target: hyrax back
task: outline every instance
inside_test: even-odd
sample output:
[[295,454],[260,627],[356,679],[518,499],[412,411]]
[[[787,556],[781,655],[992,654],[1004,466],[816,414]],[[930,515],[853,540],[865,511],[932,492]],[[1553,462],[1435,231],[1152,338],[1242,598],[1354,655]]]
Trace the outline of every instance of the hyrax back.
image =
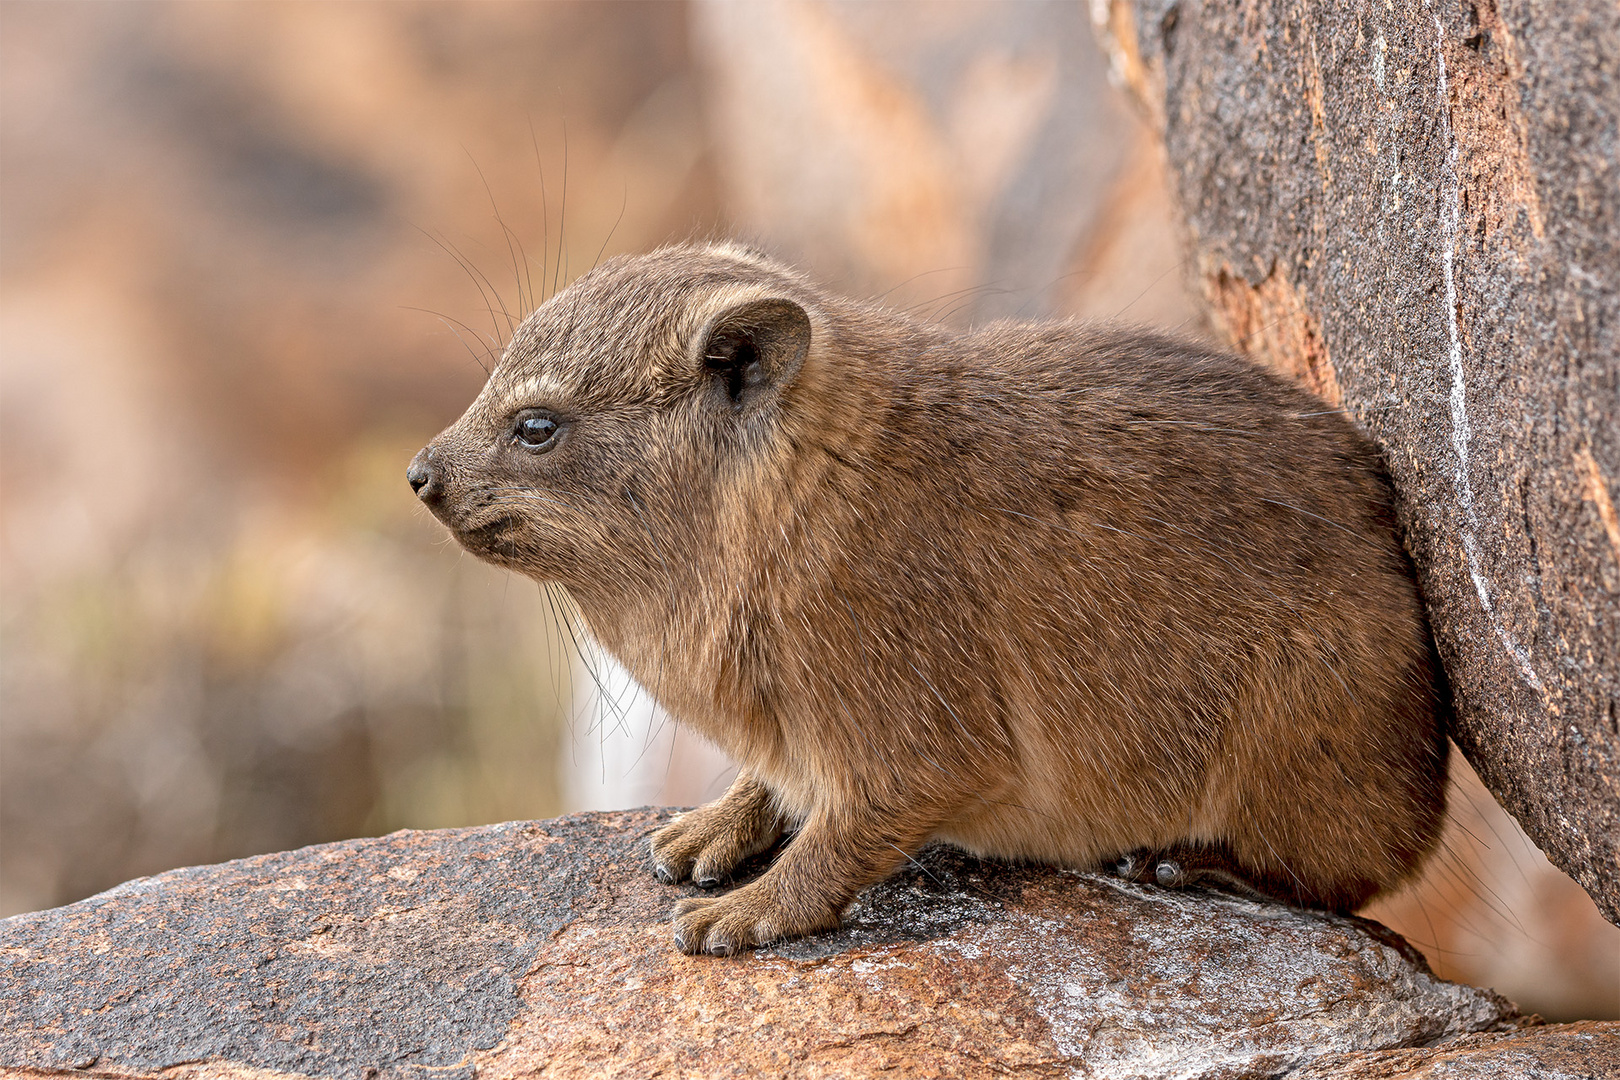
[[746,249],[684,246],[602,264],[541,307],[522,325],[478,400],[412,462],[411,484],[464,545],[486,559],[568,588],[597,636],[676,717],[732,754],[742,772],[724,798],[669,825],[652,843],[660,877],[717,885],[740,860],[795,832],[771,869],[745,888],[680,905],[675,937],[687,951],[723,952],[833,926],[851,899],[934,837],[984,855],[1086,868],[1136,852],[1207,867],[1288,902],[1348,910],[1409,877],[1434,845],[1443,812],[1445,691],[1377,452],[1339,411],[1246,362],[1167,337],[1075,323],[1000,323],[962,334],[817,291],[797,274]]

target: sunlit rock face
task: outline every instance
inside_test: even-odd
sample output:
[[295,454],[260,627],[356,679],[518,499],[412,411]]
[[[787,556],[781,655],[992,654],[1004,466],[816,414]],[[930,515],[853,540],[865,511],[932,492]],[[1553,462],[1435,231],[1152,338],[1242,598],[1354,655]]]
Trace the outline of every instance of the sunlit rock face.
[[1574,1046],[1592,1062],[1619,1060],[1620,1024],[1528,1028],[1509,1003],[1491,992],[1435,979],[1414,949],[1376,923],[1197,893],[1128,885],[1110,877],[988,863],[933,847],[905,872],[861,895],[840,930],[730,958],[686,957],[673,946],[668,918],[676,900],[695,891],[659,885],[648,868],[647,838],[670,814],[643,810],[343,842],[141,879],[74,905],[0,922],[0,1066],[152,1075],[175,1067],[199,1075],[417,1076],[644,1075],[693,1070],[707,1076],[954,1075],[1012,1073],[1117,1077],[1336,1076],[1329,1064],[1379,1076],[1419,1075],[1432,1062],[1548,1063],[1554,1077]]

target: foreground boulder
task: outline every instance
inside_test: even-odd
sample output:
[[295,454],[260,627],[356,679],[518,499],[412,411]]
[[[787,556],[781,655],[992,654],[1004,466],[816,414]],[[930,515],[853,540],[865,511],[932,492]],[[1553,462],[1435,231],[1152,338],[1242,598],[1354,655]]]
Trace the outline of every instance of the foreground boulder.
[[685,957],[673,949],[667,918],[676,899],[695,890],[661,887],[647,870],[646,839],[668,812],[634,811],[343,842],[144,878],[73,905],[0,922],[0,1064],[18,1073],[81,1071],[89,1075],[259,1075],[443,1077],[576,1076],[803,1076],[1028,1074],[1137,1077],[1408,1076],[1442,1064],[1448,1076],[1506,1076],[1529,1060],[1549,1076],[1581,1076],[1559,1062],[1620,1062],[1620,1024],[1532,1028],[1497,994],[1437,980],[1408,944],[1372,922],[1128,885],[1106,877],[985,863],[940,848],[860,899],[841,930],[735,958]]

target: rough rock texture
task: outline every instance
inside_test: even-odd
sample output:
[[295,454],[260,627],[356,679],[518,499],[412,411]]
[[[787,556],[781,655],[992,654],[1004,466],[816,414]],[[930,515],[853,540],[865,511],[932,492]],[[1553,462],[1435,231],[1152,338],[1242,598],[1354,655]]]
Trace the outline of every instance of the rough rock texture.
[[1503,1080],[1593,1080],[1620,1075],[1620,1024],[1583,1022],[1549,1027],[1531,1027],[1514,1032],[1463,1036],[1432,1049],[1325,1055],[1294,1075],[1297,1080],[1387,1080],[1394,1077],[1415,1080],[1464,1080],[1492,1078]]
[[1238,346],[1290,372],[1349,410],[1385,446],[1459,714],[1453,734],[1482,779],[1558,866],[1577,879],[1614,923],[1620,919],[1620,477],[1620,9],[1610,0],[1487,0],[1349,5],[1330,0],[1257,0],[1241,4],[1183,0],[1100,0],[1092,6],[1117,75],[1135,90],[1160,128],[1198,279],[1217,320]]
[[[442,1076],[593,1075],[847,1076],[900,1067],[900,1075],[1284,1076],[1338,1057],[1368,1075],[1396,1075],[1443,1060],[1491,1060],[1490,1053],[1569,1055],[1584,1045],[1620,1064],[1620,1025],[1524,1028],[1509,1004],[1488,991],[1435,980],[1409,945],[1375,924],[1216,897],[1127,886],[1109,878],[981,863],[941,849],[862,898],[841,931],[732,959],[684,957],[672,947],[667,919],[680,891],[657,884],[646,867],[645,838],[668,813],[639,811],[345,842],[141,879],[77,904],[0,922],[0,1067],[141,1076],[187,1064],[202,1075]],[[1517,1033],[1506,1044],[1461,1037],[1490,1030]]]

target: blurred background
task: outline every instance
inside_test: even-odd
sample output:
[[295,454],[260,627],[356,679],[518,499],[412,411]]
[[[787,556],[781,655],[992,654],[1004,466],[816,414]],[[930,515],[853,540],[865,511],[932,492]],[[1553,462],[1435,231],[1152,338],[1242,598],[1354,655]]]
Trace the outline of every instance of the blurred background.
[[[583,638],[576,619],[532,583],[472,561],[419,507],[402,478],[408,458],[471,400],[516,317],[603,256],[693,237],[738,235],[771,248],[834,286],[957,324],[1007,315],[1112,317],[1209,334],[1198,300],[1185,291],[1173,215],[1155,146],[1108,78],[1082,3],[365,3],[8,3],[0,23],[0,916],[73,901],[140,874],[360,835],[551,816],[576,809],[703,801],[724,789],[730,764],[673,726]],[[1419,887],[1368,912],[1409,935],[1444,976],[1490,985],[1552,1019],[1620,1017],[1620,934],[1529,842],[1462,766],[1445,851]]]

